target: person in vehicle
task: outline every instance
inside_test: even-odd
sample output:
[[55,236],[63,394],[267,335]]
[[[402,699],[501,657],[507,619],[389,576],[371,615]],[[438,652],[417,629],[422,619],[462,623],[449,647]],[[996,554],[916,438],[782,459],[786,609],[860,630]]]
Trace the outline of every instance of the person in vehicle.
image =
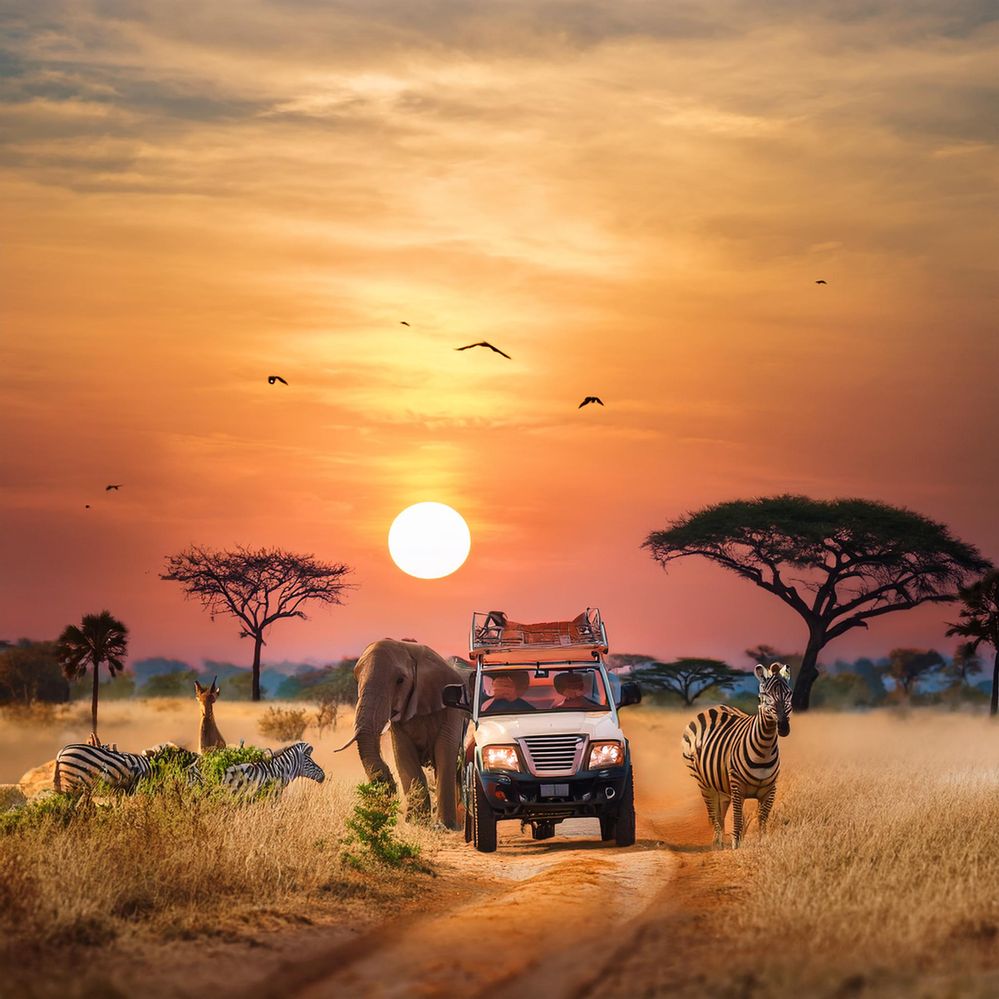
[[517,673],[499,673],[491,675],[492,687],[492,697],[482,705],[482,711],[487,712],[506,712],[529,711],[534,710],[534,706],[520,696],[530,684],[530,678],[526,671],[517,671]]
[[572,708],[585,710],[602,706],[585,695],[586,679],[582,671],[563,672],[554,678],[554,685],[556,692],[562,696],[562,701],[555,706],[559,708]]

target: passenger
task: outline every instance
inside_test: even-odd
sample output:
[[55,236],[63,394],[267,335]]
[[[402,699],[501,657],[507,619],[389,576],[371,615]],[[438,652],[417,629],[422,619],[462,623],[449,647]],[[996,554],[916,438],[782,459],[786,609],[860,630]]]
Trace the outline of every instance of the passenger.
[[520,696],[530,684],[530,678],[525,671],[517,671],[517,674],[509,673],[498,673],[490,676],[492,683],[492,698],[482,706],[482,710],[487,713],[498,712],[507,712],[530,711],[534,710],[534,706]]
[[554,680],[554,686],[557,693],[563,695],[563,700],[555,707],[585,710],[602,706],[584,695],[586,682],[583,672],[579,671],[560,673]]

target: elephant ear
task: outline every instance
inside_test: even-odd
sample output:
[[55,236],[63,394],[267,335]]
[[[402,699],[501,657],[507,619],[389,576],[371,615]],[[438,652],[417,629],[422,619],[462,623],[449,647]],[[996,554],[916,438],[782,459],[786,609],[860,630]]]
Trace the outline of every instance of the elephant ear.
[[412,656],[414,680],[411,692],[401,720],[408,720],[418,715],[424,715],[439,711],[443,709],[442,692],[447,684],[464,683],[464,677],[458,670],[432,649],[424,645],[408,645],[408,650]]

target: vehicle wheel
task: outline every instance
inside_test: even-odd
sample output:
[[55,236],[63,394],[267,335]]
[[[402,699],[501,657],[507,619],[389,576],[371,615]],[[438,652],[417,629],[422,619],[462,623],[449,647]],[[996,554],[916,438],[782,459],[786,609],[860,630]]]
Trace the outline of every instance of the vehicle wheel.
[[459,800],[461,801],[464,814],[464,838],[466,843],[473,842],[473,827],[471,811],[471,803],[466,793],[465,784],[463,780],[459,780]]
[[475,848],[480,852],[495,852],[497,845],[497,821],[490,808],[478,778],[473,775],[474,785],[472,796],[472,816],[473,836]]
[[614,815],[601,815],[599,818],[601,838],[604,842],[615,839],[617,817]]
[[532,824],[532,839],[537,840],[544,840],[555,837],[555,823],[550,821],[537,821]]
[[614,838],[617,846],[626,847],[634,844],[636,837],[636,822],[634,806],[634,776],[632,772],[628,777],[622,794],[615,825]]

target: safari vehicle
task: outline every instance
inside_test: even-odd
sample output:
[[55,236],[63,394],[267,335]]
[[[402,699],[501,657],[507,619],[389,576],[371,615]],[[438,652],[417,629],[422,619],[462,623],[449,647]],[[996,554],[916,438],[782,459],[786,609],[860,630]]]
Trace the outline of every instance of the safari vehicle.
[[498,820],[515,820],[530,825],[535,840],[553,837],[556,825],[566,818],[590,816],[599,819],[601,839],[627,847],[636,841],[632,767],[629,746],[618,724],[617,708],[641,701],[641,691],[637,683],[623,683],[608,674],[603,657],[608,651],[606,631],[598,610],[589,608],[573,620],[535,624],[510,622],[502,612],[473,613],[469,645],[475,671],[467,686],[451,685],[444,689],[444,704],[470,712],[458,764],[461,795],[465,810],[465,839],[482,852],[496,851]]

